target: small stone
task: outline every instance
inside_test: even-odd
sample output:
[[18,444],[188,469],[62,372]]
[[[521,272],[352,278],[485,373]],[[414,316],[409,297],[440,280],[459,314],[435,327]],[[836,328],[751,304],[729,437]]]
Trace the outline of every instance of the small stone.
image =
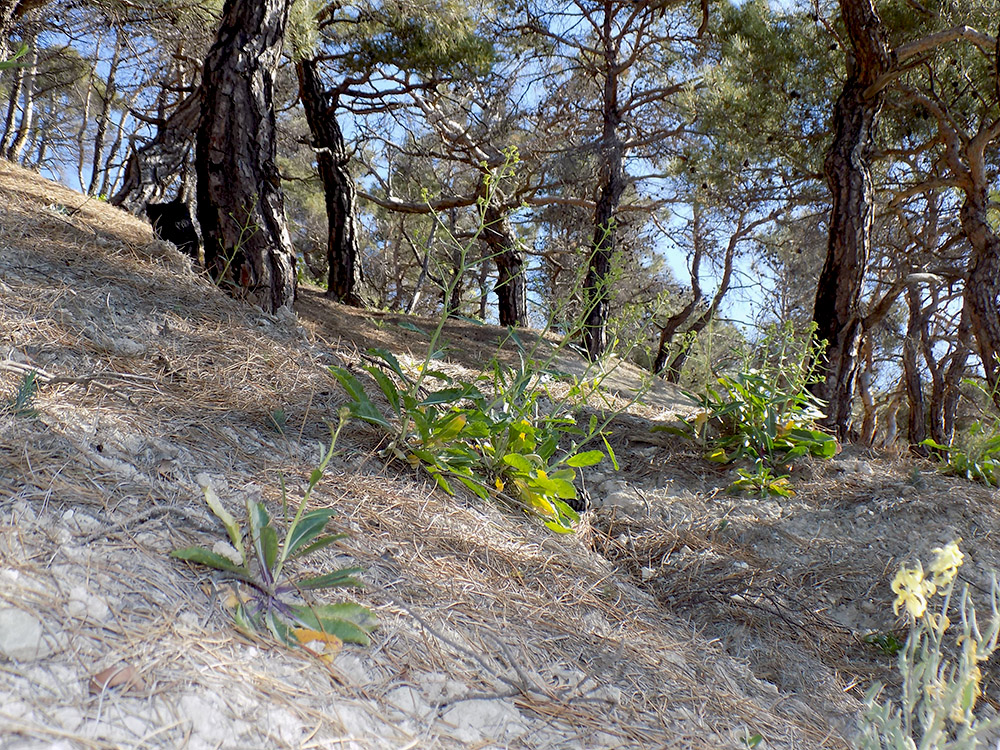
[[16,608],[2,608],[0,612],[0,653],[8,659],[18,661],[31,661],[43,658],[49,654],[50,650],[44,640],[41,622],[28,613]]

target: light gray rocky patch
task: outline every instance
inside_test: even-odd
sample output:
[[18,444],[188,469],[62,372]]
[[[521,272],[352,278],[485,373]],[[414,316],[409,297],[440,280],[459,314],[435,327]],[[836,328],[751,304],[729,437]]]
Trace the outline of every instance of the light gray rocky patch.
[[502,740],[516,738],[527,730],[518,710],[509,701],[501,700],[470,699],[456,703],[442,713],[442,720],[456,727],[449,733],[457,739],[464,742],[479,742],[485,739]]
[[11,607],[0,609],[0,653],[8,659],[21,662],[33,661],[46,657],[51,653],[51,649],[45,641],[43,628],[41,622],[30,614],[22,610]]

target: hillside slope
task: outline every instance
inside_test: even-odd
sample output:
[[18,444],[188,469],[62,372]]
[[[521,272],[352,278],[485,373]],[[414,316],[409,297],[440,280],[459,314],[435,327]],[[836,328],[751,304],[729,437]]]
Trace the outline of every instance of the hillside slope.
[[[42,375],[32,414],[0,413],[0,740],[1,747],[328,748],[738,748],[754,732],[766,737],[766,748],[844,748],[867,679],[885,672],[874,657],[831,654],[830,645],[856,651],[861,626],[893,627],[883,580],[892,561],[907,554],[919,529],[919,550],[961,534],[984,566],[997,558],[988,528],[998,520],[989,493],[924,473],[926,490],[905,490],[913,468],[895,461],[843,457],[829,467],[817,467],[797,500],[760,503],[718,495],[726,480],[687,446],[668,444],[649,425],[683,406],[682,398],[665,386],[614,424],[622,474],[600,467],[585,477],[596,505],[576,535],[560,538],[529,519],[473,499],[443,495],[422,474],[380,458],[378,433],[354,423],[341,435],[340,452],[312,500],[339,512],[333,525],[352,534],[316,566],[361,564],[366,588],[351,595],[377,612],[381,623],[370,649],[349,646],[325,660],[242,635],[234,629],[220,578],[167,557],[175,547],[219,541],[225,533],[205,506],[196,476],[205,474],[235,515],[246,496],[263,498],[278,516],[283,481],[293,499],[301,495],[344,397],[326,368],[357,363],[358,351],[375,344],[399,352],[416,343],[395,317],[347,310],[304,290],[296,318],[265,315],[225,296],[134,218],[0,161],[0,397],[12,395],[29,369]],[[494,328],[455,324],[449,327],[451,367],[476,369],[503,333]],[[132,667],[136,678],[122,689],[90,690],[90,677],[108,667]],[[614,384],[623,393],[639,375],[624,373]],[[270,414],[283,410],[285,430],[275,430]]]

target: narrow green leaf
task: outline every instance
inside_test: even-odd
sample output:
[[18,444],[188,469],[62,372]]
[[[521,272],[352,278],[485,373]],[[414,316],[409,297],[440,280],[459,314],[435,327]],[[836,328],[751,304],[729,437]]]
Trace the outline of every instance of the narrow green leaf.
[[453,388],[446,388],[433,392],[419,404],[422,406],[427,406],[445,404],[451,404],[465,399],[469,391],[467,387],[457,387]]
[[336,511],[329,509],[317,509],[304,514],[294,528],[289,529],[285,542],[287,555],[294,555],[301,546],[311,543],[324,529],[330,518],[336,515]]
[[199,547],[189,547],[170,551],[170,557],[204,565],[216,569],[232,573],[243,579],[248,579],[245,569],[223,556],[209,550]]
[[216,493],[210,485],[205,485],[203,489],[206,501],[210,509],[222,522],[227,531],[228,535],[233,546],[241,555],[245,560],[245,551],[243,545],[242,530],[239,524],[229,512],[225,509]]
[[299,549],[296,553],[289,555],[289,559],[304,557],[335,542],[348,537],[349,535],[345,533],[331,535],[325,536],[306,546]]
[[364,571],[360,566],[350,568],[344,568],[318,576],[307,578],[296,582],[296,587],[303,590],[315,590],[329,588],[350,586],[351,587],[363,587],[363,583],[353,576]]
[[382,392],[386,397],[396,414],[400,414],[400,400],[399,391],[395,383],[385,372],[374,366],[366,366],[365,368],[377,382]]

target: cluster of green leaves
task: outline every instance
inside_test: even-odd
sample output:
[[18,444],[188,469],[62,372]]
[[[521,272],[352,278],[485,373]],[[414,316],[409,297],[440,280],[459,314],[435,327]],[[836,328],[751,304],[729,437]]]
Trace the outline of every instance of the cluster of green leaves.
[[[326,507],[305,512],[305,507],[333,454],[337,437],[347,417],[346,413],[333,435],[330,446],[320,464],[311,474],[307,488],[282,539],[262,502],[246,499],[246,529],[228,512],[210,485],[203,488],[208,506],[224,525],[232,548],[228,556],[202,547],[195,546],[174,550],[170,556],[222,571],[245,586],[248,595],[235,597],[234,616],[237,626],[248,632],[268,632],[278,641],[289,646],[319,641],[328,644],[338,644],[343,641],[368,645],[369,634],[376,626],[375,615],[368,609],[355,603],[318,604],[305,600],[306,593],[343,587],[358,587],[362,585],[356,577],[362,569],[358,567],[340,568],[318,576],[291,577],[285,569],[287,563],[301,559],[343,538],[345,534],[325,534],[326,525],[337,512]],[[288,508],[285,492],[282,486],[283,507]]]
[[37,416],[37,412],[31,405],[38,388],[37,372],[30,371],[24,374],[15,393],[10,397],[6,399],[6,408],[14,417],[32,417]]
[[738,469],[740,479],[733,483],[733,489],[785,496],[793,494],[788,475],[776,473],[791,462],[806,455],[827,459],[838,452],[835,438],[816,428],[816,422],[823,417],[822,402],[809,392],[808,386],[817,382],[816,364],[821,348],[810,330],[805,337],[798,335],[790,324],[769,327],[754,355],[743,353],[741,369],[736,374],[718,377],[716,386],[707,386],[701,395],[687,394],[697,401],[702,410],[686,422],[688,432],[706,445],[709,460],[720,463],[729,463],[742,459],[752,461],[752,470]]
[[[350,397],[348,406],[353,416],[383,429],[390,439],[389,453],[427,471],[442,489],[453,495],[456,480],[482,499],[497,497],[513,500],[539,517],[552,531],[570,533],[580,517],[568,502],[577,499],[576,468],[598,464],[606,455],[600,450],[578,451],[589,439],[601,438],[614,463],[614,456],[594,416],[586,430],[579,428],[571,413],[558,409],[545,415],[539,405],[545,391],[538,387],[538,372],[522,358],[518,367],[509,368],[496,361],[474,383],[456,379],[440,371],[424,368],[416,380],[409,376],[390,352],[372,348],[368,353],[372,363],[362,368],[374,379],[390,407],[388,416],[371,400],[359,379],[346,368],[335,367],[330,369]],[[421,384],[427,378],[443,387],[428,392]]]
[[929,438],[920,443],[939,452],[946,462],[944,469],[945,473],[984,483],[993,486],[1000,486],[1000,430],[994,425],[976,421],[955,440],[951,446],[945,446]]

